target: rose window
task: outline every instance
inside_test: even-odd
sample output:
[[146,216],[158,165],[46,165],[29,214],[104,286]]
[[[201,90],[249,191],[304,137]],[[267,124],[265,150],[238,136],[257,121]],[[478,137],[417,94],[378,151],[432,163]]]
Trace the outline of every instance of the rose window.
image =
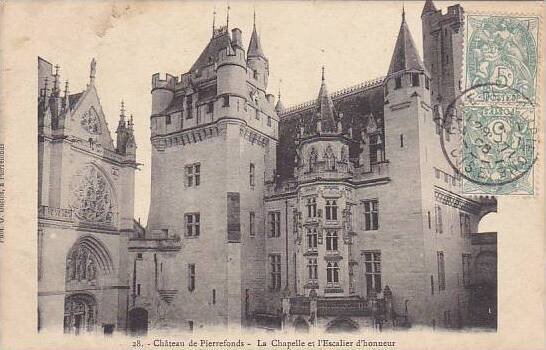
[[91,107],[88,111],[83,114],[80,121],[82,128],[91,134],[93,134],[98,135],[102,133],[102,130],[100,120],[98,115],[94,107]]
[[75,216],[79,219],[84,221],[100,223],[113,223],[113,204],[111,187],[103,174],[94,166],[88,165],[76,174],[72,180],[71,187],[72,196],[71,207]]

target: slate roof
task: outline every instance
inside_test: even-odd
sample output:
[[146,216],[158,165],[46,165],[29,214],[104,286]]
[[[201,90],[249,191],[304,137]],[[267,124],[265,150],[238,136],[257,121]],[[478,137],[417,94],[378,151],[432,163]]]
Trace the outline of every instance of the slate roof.
[[77,103],[82,96],[84,92],[79,92],[81,93],[71,94],[69,96],[69,103],[71,108],[73,108]]
[[411,69],[418,70],[423,70],[423,63],[419,55],[403,14],[402,21],[389,68],[388,74],[390,75],[399,71]]
[[247,53],[247,57],[260,57],[266,60],[267,60],[263,51],[261,44],[255,25],[254,26],[253,31],[251,37],[248,48]]
[[203,51],[195,62],[192,66],[190,70],[192,72],[196,70],[204,67],[214,62],[217,62],[219,57],[219,52],[224,49],[231,46],[231,40],[227,30],[218,35],[213,36]]

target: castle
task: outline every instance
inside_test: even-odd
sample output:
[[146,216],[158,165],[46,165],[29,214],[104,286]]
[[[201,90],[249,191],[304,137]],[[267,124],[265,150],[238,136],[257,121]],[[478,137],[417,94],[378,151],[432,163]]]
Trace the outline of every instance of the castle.
[[[255,26],[245,51],[241,29],[213,28],[212,38],[188,72],[179,76],[154,74],[152,78],[151,135],[151,196],[148,222],[145,231],[132,221],[133,173],[135,167],[132,122],[126,125],[122,111],[116,149],[106,141],[101,154],[89,153],[90,158],[117,155],[107,163],[128,175],[118,192],[128,197],[109,206],[112,234],[102,236],[103,222],[86,231],[88,218],[76,216],[82,204],[69,207],[71,229],[77,231],[57,263],[66,267],[66,279],[58,267],[57,277],[67,287],[53,299],[43,286],[41,315],[48,311],[48,318],[63,318],[58,308],[64,299],[65,320],[74,290],[85,290],[85,298],[117,307],[117,319],[95,312],[93,324],[106,324],[137,334],[151,329],[198,329],[213,326],[279,328],[303,330],[314,328],[331,331],[371,328],[406,328],[416,324],[435,327],[496,326],[496,233],[478,233],[478,223],[485,214],[496,211],[496,199],[464,196],[461,192],[461,179],[449,165],[441,151],[440,138],[450,142],[446,109],[461,91],[463,9],[458,5],[449,7],[445,15],[427,0],[422,12],[424,62],[420,58],[403,13],[400,28],[386,76],[329,94],[324,67],[317,99],[288,109],[268,91],[269,63]],[[88,276],[71,279],[78,267],[68,269],[82,237],[94,237],[101,245],[88,255],[117,257],[110,270],[118,279],[117,294],[96,295]],[[104,175],[103,183],[112,183],[111,174],[102,174],[106,165],[92,160],[87,172]],[[59,154],[73,151],[63,137]],[[67,208],[63,201],[49,201],[49,207]],[[43,135],[40,151],[53,141]],[[106,269],[94,283],[106,283]],[[54,186],[41,178],[42,189]],[[66,328],[71,331],[75,321],[69,318]],[[97,207],[89,209],[95,220]],[[82,124],[88,125],[89,117],[82,117]],[[104,247],[106,238],[116,242]]]

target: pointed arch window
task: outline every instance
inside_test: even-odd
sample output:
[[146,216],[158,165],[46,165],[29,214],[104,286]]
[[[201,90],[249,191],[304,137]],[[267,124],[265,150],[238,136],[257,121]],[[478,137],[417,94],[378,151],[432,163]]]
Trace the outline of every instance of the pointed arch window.
[[313,218],[317,217],[317,208],[316,199],[314,198],[309,198],[307,201],[306,205],[307,209],[307,213],[309,218]]
[[311,251],[316,251],[317,249],[318,234],[316,228],[308,228],[307,231],[307,240],[308,250]]

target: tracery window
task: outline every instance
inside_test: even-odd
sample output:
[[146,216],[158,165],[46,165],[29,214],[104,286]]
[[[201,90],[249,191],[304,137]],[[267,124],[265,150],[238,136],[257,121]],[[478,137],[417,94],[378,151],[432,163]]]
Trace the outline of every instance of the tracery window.
[[326,235],[326,250],[329,251],[337,251],[338,249],[338,236],[337,231],[328,231]]
[[100,223],[113,223],[114,219],[113,207],[114,203],[112,196],[112,189],[106,178],[96,166],[88,165],[75,174],[71,181],[70,188],[72,195],[70,206],[76,218],[84,221]]
[[315,228],[308,228],[307,231],[307,236],[308,250],[312,251],[316,251],[317,249],[317,242],[318,238],[317,229]]
[[70,252],[67,258],[66,265],[66,278],[67,282],[74,281],[80,281],[85,280],[91,282],[96,281],[97,277],[98,267],[96,257],[86,246],[79,245],[78,247]]
[[317,208],[316,199],[314,198],[309,198],[306,204],[308,217],[313,218],[317,216]]
[[327,265],[327,283],[330,284],[338,284],[339,282],[339,266],[338,262],[328,262]]
[[90,107],[88,111],[82,114],[81,118],[80,123],[83,129],[91,134],[98,135],[102,134],[102,129],[99,117],[97,112],[94,107]]
[[336,200],[328,200],[326,201],[325,212],[326,220],[335,220],[339,219],[337,214],[338,208]]

